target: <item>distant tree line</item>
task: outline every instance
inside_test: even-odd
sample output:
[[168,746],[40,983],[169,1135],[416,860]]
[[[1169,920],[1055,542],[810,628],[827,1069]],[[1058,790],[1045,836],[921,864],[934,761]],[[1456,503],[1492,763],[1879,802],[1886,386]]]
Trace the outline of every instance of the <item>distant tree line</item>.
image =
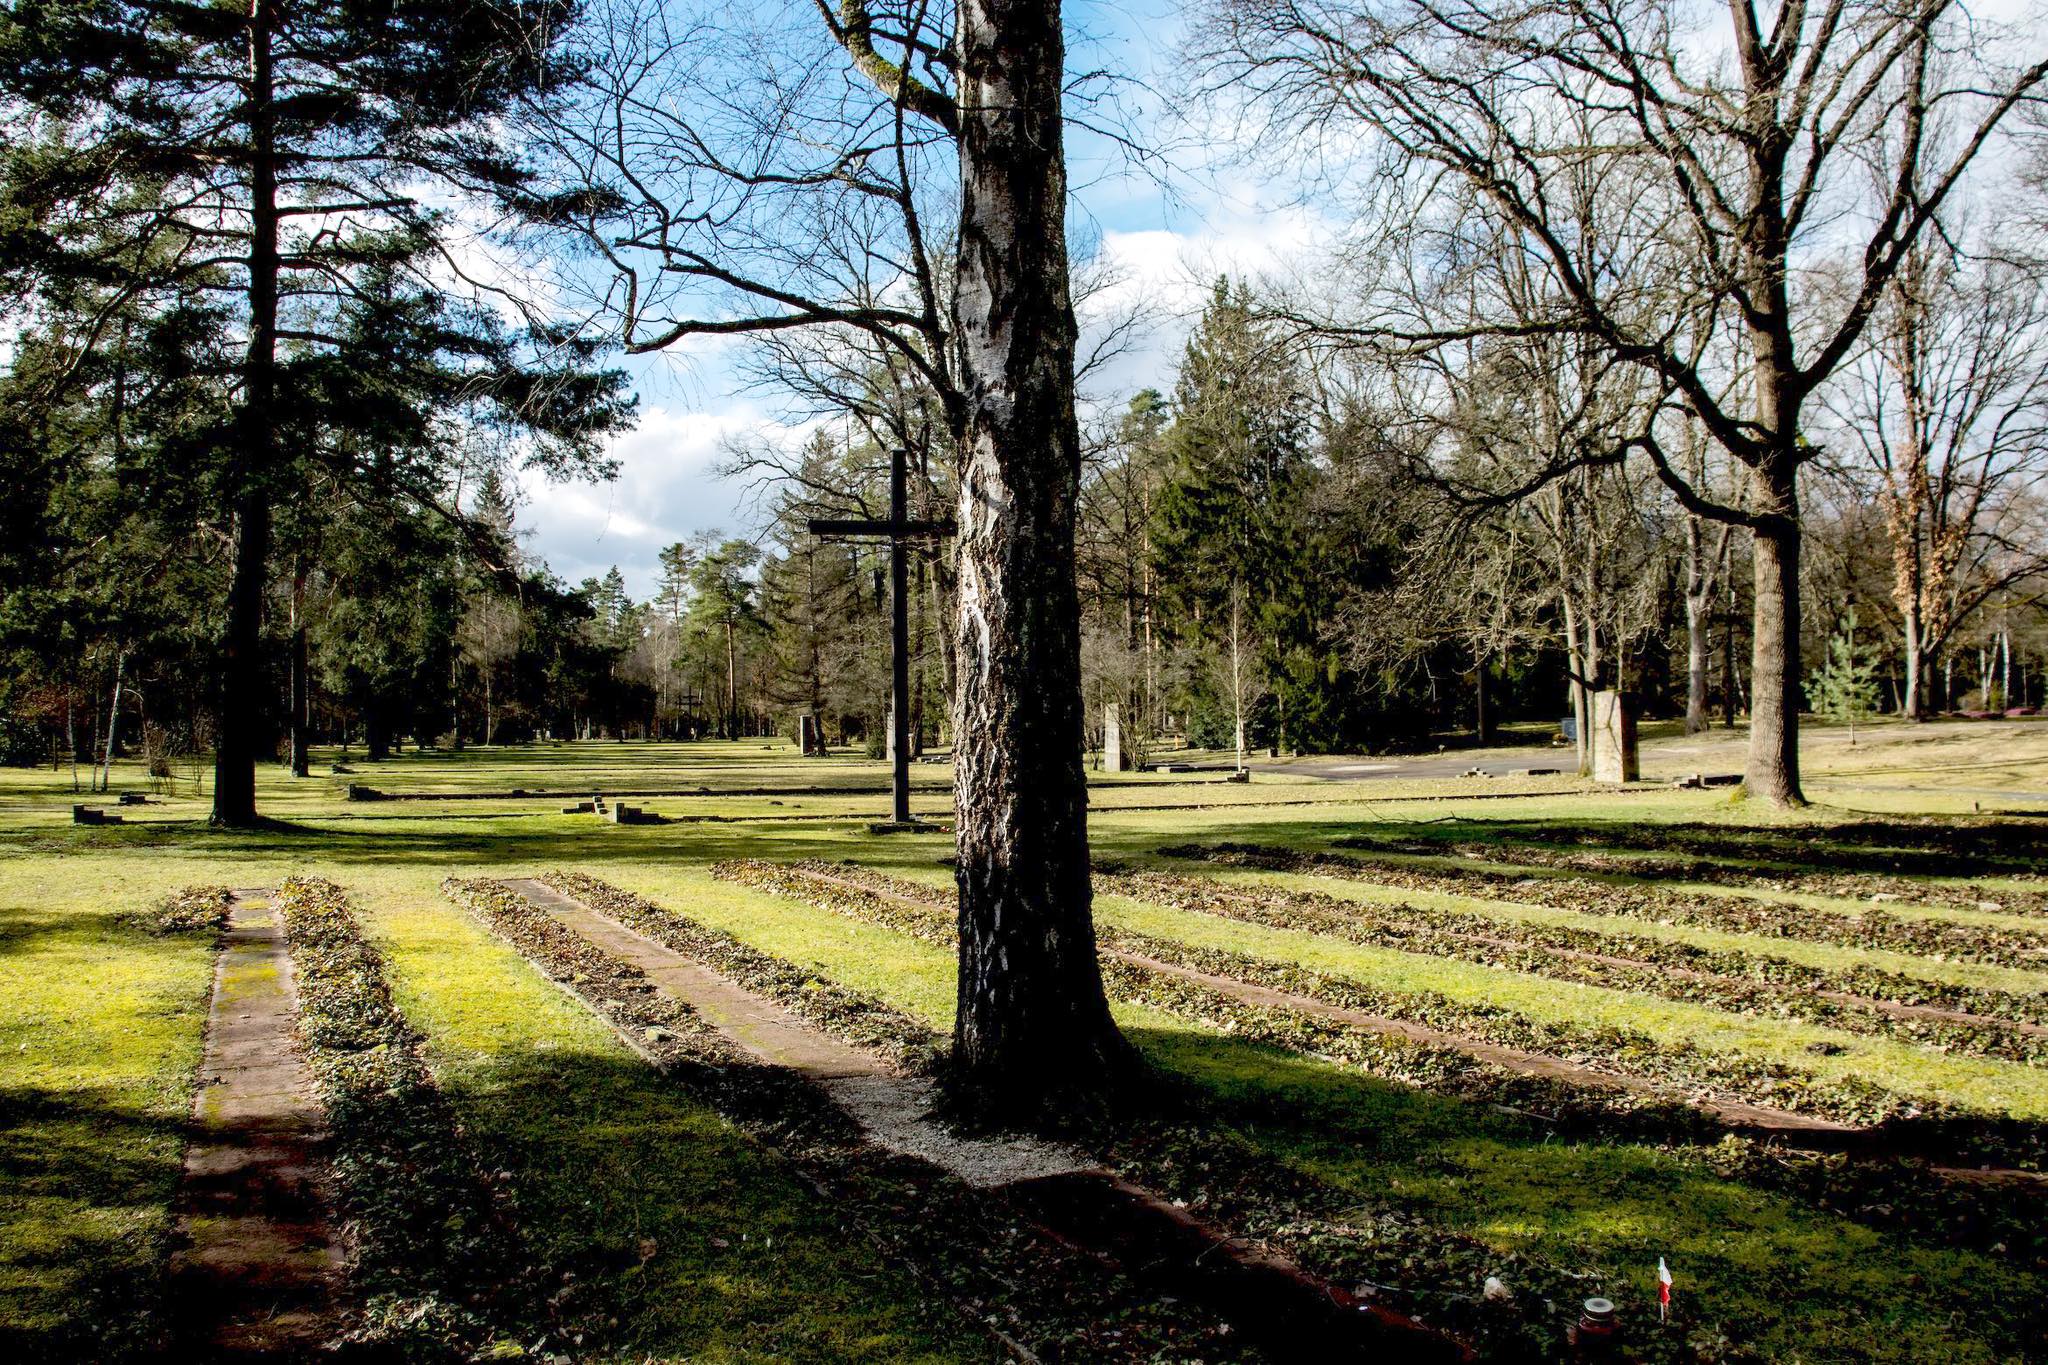
[[[1147,389],[1090,427],[1078,519],[1084,678],[1094,736],[1113,702],[1134,762],[1164,743],[1223,748],[1380,752],[1497,739],[1502,723],[1583,718],[1589,688],[1626,689],[1647,716],[1729,726],[1749,708],[1749,539],[1692,515],[1644,467],[1585,467],[1517,499],[1473,499],[1429,472],[1420,444],[1442,433],[1329,379],[1246,285],[1218,282],[1167,393]],[[817,540],[810,517],[885,513],[889,436],[915,440],[913,516],[951,506],[950,458],[931,423],[901,412],[892,426],[836,423],[797,449],[735,449],[731,472],[773,475],[778,489],[767,531],[752,539],[702,531],[663,549],[655,592],[636,602],[618,569],[569,585],[523,550],[510,481],[476,450],[446,452],[442,501],[304,502],[281,515],[268,618],[266,736],[279,761],[304,767],[307,743],[350,743],[372,762],[403,742],[447,746],[554,738],[657,739],[793,734],[807,712],[831,742],[881,754],[889,690],[886,556],[880,545]],[[1895,469],[1898,368],[1873,351],[1830,407],[1844,416],[1807,511],[1802,679],[1850,643],[1867,663],[1877,712],[1995,714],[2048,702],[2048,609],[2044,609],[2043,355],[1998,333],[1994,450],[1947,430],[1927,472]],[[8,758],[78,766],[88,784],[112,753],[141,752],[161,767],[206,751],[213,735],[207,679],[226,580],[220,551],[176,532],[177,501],[123,523],[117,477],[69,488],[66,513],[107,530],[79,571],[16,597],[48,631],[13,641]],[[912,752],[948,742],[953,574],[943,544],[912,550]],[[1456,415],[1475,461],[1542,460],[1511,416],[1481,409]],[[1998,286],[1977,285],[1977,320],[1944,320],[1983,346],[1983,309],[2040,318],[2040,284],[2002,272]],[[70,425],[123,421],[133,442],[138,418],[78,410]],[[9,548],[21,554],[46,530],[32,525]],[[26,585],[48,561],[21,564]]]
[[[1625,690],[1647,718],[1682,719],[1689,731],[1734,723],[1751,708],[1754,601],[1750,535],[1691,512],[1643,460],[1587,463],[1511,498],[1480,490],[1542,471],[1565,436],[1545,425],[1530,373],[1504,357],[1482,362],[1484,383],[1443,412],[1390,406],[1375,374],[1314,364],[1314,346],[1246,285],[1218,282],[1167,391],[1145,390],[1090,428],[1078,511],[1084,678],[1097,744],[1104,705],[1118,704],[1132,760],[1157,743],[1312,752],[1409,750],[1446,742],[1492,742],[1511,720],[1584,734],[1591,690]],[[1807,685],[1845,627],[1870,665],[1879,711],[1917,716],[2040,708],[2048,696],[2048,301],[2038,274],[2015,275],[2008,258],[1994,266],[1951,262],[1948,327],[1985,354],[1920,362],[1969,369],[1971,392],[1943,395],[1944,416],[1916,436],[1897,414],[1937,405],[1900,390],[1899,370],[1873,345],[1830,391],[1805,512],[1799,679]],[[898,387],[876,378],[853,419],[800,448],[739,450],[733,472],[771,478],[779,494],[741,644],[741,677],[762,717],[817,712],[835,738],[878,737],[888,696],[886,590],[879,548],[819,542],[804,530],[810,517],[882,514],[891,439],[913,444],[914,513],[952,505],[951,463],[931,425],[887,408]],[[944,632],[954,579],[943,549],[925,544],[915,553],[911,605],[915,743],[941,743],[953,666]],[[1698,432],[1674,452],[1704,482],[1719,476]],[[1961,274],[1995,274],[1967,295]],[[1888,304],[1884,336],[1905,324]]]

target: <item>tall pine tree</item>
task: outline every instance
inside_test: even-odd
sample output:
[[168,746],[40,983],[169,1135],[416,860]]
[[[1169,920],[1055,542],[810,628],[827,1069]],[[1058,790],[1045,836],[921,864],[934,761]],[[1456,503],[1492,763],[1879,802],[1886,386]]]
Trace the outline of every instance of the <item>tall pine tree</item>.
[[[92,280],[117,300],[208,301],[230,314],[239,333],[216,511],[234,546],[220,651],[214,820],[239,825],[255,820],[254,763],[268,724],[261,635],[275,508],[301,477],[284,436],[302,363],[340,364],[364,329],[342,325],[347,314],[388,300],[395,271],[424,280],[424,264],[448,227],[421,198],[432,187],[511,187],[519,168],[495,141],[496,116],[559,73],[556,45],[569,11],[558,3],[505,6],[469,0],[390,0],[367,6],[276,0],[202,4],[165,0],[46,0],[13,6],[0,21],[0,88],[8,102],[7,216],[0,261],[37,280],[31,308],[59,307],[64,281]],[[451,348],[484,365],[507,362],[511,343],[478,317],[484,336]],[[560,425],[567,404],[605,394],[533,387],[543,426]],[[97,321],[85,316],[71,327],[82,351],[96,343]]]

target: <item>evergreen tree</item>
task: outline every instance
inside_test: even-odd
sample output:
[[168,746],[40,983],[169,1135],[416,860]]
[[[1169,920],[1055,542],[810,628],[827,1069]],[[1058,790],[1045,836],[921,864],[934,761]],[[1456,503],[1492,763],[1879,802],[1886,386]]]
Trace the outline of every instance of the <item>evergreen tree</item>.
[[1174,400],[1174,421],[1163,437],[1168,468],[1152,517],[1152,554],[1187,634],[1209,661],[1191,677],[1194,692],[1227,708],[1241,763],[1253,707],[1290,653],[1313,633],[1302,607],[1307,575],[1301,506],[1313,473],[1308,385],[1296,359],[1254,315],[1247,290],[1219,280],[1198,328],[1186,347]]
[[[261,0],[245,6],[194,5],[174,0],[75,0],[12,6],[0,20],[0,87],[8,101],[7,216],[0,259],[36,311],[63,309],[81,281],[168,308],[208,305],[227,311],[242,335],[227,429],[222,432],[217,517],[235,546],[221,642],[214,819],[235,825],[255,819],[253,766],[265,722],[261,626],[276,504],[301,481],[285,431],[300,411],[295,370],[353,365],[344,314],[374,312],[391,298],[392,272],[424,261],[443,228],[420,194],[426,184],[513,187],[519,168],[493,141],[497,114],[562,71],[553,51],[566,11],[548,4],[510,9],[469,0],[405,0],[369,7]],[[594,395],[530,387],[542,427],[561,426],[570,405]],[[455,348],[484,359],[502,338]]]
[[739,664],[743,636],[751,635],[760,625],[752,573],[761,558],[758,548],[746,540],[728,539],[701,554],[691,571],[690,630],[699,641],[716,641],[723,652],[724,691],[721,728],[725,738],[736,738],[739,732]]
[[681,625],[688,605],[692,570],[697,558],[697,551],[686,542],[674,542],[659,551],[660,577],[654,606],[670,624]]
[[445,713],[444,701],[455,639],[457,616],[455,561],[460,545],[445,523],[398,508],[341,508],[326,540],[327,599],[313,632],[314,659],[333,698],[360,718],[369,760],[385,759],[397,738],[407,733],[426,735]]
[[1854,607],[1848,610],[1838,631],[1830,638],[1825,663],[1811,674],[1806,685],[1809,706],[1815,713],[1849,726],[1851,747],[1856,744],[1856,725],[1878,713],[1881,661],[1876,650],[1858,644],[1856,637],[1858,622]]

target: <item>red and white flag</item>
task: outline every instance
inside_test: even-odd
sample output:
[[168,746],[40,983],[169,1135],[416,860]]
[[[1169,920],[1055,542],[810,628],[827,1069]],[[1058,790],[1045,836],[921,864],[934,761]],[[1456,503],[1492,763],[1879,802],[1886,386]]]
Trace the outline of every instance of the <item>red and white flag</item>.
[[1660,1314],[1660,1321],[1667,1320],[1673,1279],[1664,1259],[1660,1257],[1657,1271]]

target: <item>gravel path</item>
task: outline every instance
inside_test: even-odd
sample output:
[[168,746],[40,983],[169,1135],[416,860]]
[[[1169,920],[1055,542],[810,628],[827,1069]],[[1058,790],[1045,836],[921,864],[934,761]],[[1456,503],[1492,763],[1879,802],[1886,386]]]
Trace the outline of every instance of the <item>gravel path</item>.
[[598,947],[644,972],[656,985],[693,1008],[714,1027],[761,1060],[796,1072],[817,1084],[885,1150],[929,1161],[974,1187],[985,1188],[1094,1169],[1094,1164],[1077,1152],[1052,1144],[1020,1138],[968,1139],[949,1132],[929,1115],[935,1098],[927,1081],[891,1072],[878,1057],[810,1027],[775,1002],[747,990],[708,969],[533,879],[512,879],[504,884]]

